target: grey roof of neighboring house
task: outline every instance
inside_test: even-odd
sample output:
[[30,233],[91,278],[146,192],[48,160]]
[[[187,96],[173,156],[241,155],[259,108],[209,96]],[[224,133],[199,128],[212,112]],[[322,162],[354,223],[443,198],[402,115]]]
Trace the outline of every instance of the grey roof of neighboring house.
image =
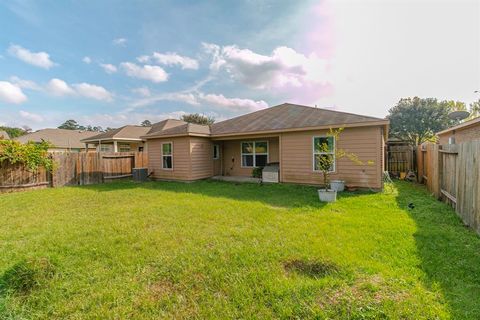
[[10,138],[7,132],[2,130],[0,130],[0,139],[9,140]]
[[163,130],[151,133],[144,136],[146,139],[150,138],[166,136],[185,135],[192,134],[199,135],[203,135],[210,136],[210,130],[209,126],[190,123],[186,123],[180,125]]
[[210,126],[193,124],[184,124],[171,128],[147,134],[144,138],[149,138],[188,135],[215,136],[257,133],[268,132],[277,132],[285,130],[305,129],[331,126],[358,125],[384,125],[388,124],[388,120],[379,118],[325,109],[311,107],[287,103],[261,110],[216,123]]
[[74,130],[58,129],[42,129],[35,132],[30,133],[13,139],[23,143],[30,141],[36,142],[49,141],[53,145],[58,148],[84,148],[85,144],[81,142],[81,140],[92,136],[96,134],[96,132]]
[[144,126],[127,125],[122,127],[115,129],[102,133],[91,136],[82,140],[82,142],[96,142],[100,140],[108,140],[112,139],[112,140],[116,139],[121,140],[141,140],[141,136],[143,136],[153,128],[149,126],[146,127]]
[[152,135],[155,133],[172,128],[178,126],[188,123],[184,121],[176,119],[167,119],[153,124],[151,128],[148,132],[146,136]]

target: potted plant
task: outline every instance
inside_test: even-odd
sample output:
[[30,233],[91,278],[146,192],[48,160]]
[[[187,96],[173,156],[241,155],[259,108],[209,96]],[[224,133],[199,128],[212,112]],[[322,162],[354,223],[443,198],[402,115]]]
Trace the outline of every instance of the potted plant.
[[[343,150],[335,148],[334,146],[339,140],[339,136],[343,129],[343,127],[335,130],[331,129],[327,135],[327,139],[320,143],[320,142],[315,145],[316,154],[315,157],[315,167],[323,173],[323,188],[318,190],[319,200],[325,202],[335,202],[336,200],[337,192],[343,191],[345,187],[345,181],[341,180],[331,180],[329,176],[335,163],[336,159],[340,159],[347,156],[351,161],[361,165],[363,162],[359,160],[357,156],[352,153],[348,153]],[[372,164],[374,161],[368,161],[368,164]]]

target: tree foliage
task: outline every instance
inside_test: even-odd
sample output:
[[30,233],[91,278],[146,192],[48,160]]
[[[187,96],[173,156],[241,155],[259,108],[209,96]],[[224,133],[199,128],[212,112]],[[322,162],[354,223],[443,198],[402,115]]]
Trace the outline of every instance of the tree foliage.
[[29,132],[29,131],[23,128],[14,127],[0,126],[0,131],[5,131],[9,136],[12,139],[23,135]]
[[152,125],[151,121],[147,119],[141,122],[141,126],[146,127],[148,127]]
[[469,119],[472,119],[480,116],[480,99],[476,101],[471,103],[469,106],[469,109],[470,115]]
[[213,117],[202,115],[198,113],[193,113],[195,114],[189,114],[183,115],[181,116],[181,120],[185,121],[185,122],[203,125],[210,125],[214,123],[215,122],[215,118]]
[[392,136],[407,141],[413,145],[418,145],[424,142],[435,140],[435,133],[443,130],[451,126],[456,124],[456,121],[449,119],[448,114],[456,108],[462,108],[466,105],[458,102],[446,101],[440,102],[433,98],[423,98],[415,97],[413,98],[403,98],[393,107],[389,110],[389,114],[387,117],[390,121],[390,136]]
[[41,167],[42,167],[51,172],[54,168],[54,161],[48,156],[48,150],[51,146],[50,142],[43,141],[40,143],[30,142],[23,144],[15,140],[0,140],[0,162],[7,161],[12,164],[21,163],[25,165],[30,170],[36,172]]
[[59,129],[74,130],[88,131],[97,132],[104,132],[103,128],[100,126],[94,126],[90,125],[84,126],[79,124],[76,120],[72,119],[69,119],[59,126],[58,127]]

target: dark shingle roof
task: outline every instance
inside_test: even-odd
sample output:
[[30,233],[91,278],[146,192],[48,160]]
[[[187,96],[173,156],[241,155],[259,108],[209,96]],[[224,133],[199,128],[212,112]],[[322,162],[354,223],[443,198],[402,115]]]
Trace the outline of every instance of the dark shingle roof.
[[184,124],[173,127],[160,131],[154,132],[147,135],[143,137],[148,139],[148,138],[168,136],[185,135],[193,134],[196,135],[210,135],[210,127],[205,125],[201,125],[190,123],[186,123]]
[[85,144],[80,141],[83,139],[88,138],[96,134],[96,132],[74,130],[58,129],[41,129],[41,130],[18,137],[14,139],[20,142],[25,143],[29,141],[40,142],[43,140],[48,141],[58,148],[84,148]]
[[286,103],[280,105],[268,108],[227,120],[213,124],[211,127],[211,135],[217,135],[270,131],[278,131],[290,129],[327,126],[353,124],[358,123],[387,121],[384,119],[330,110]]

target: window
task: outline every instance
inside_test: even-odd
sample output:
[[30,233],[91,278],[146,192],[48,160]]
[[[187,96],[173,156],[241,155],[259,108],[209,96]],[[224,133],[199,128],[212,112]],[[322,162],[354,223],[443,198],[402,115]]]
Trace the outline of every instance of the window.
[[264,141],[257,141],[253,142],[241,142],[241,153],[242,167],[263,167],[267,165],[268,159],[268,142]]
[[213,148],[213,159],[219,159],[219,145],[214,145]]
[[130,145],[128,144],[118,144],[118,151],[121,152],[130,152],[131,150]]
[[324,159],[328,157],[332,160],[332,164],[329,171],[334,173],[335,169],[335,141],[334,137],[327,136],[323,137],[313,137],[313,163],[314,171],[321,171],[319,164],[319,160]]
[[112,148],[112,145],[105,144],[101,144],[103,145],[100,145],[99,151],[102,152],[111,152]]
[[165,169],[173,169],[173,147],[171,142],[167,143],[162,143],[162,168]]

